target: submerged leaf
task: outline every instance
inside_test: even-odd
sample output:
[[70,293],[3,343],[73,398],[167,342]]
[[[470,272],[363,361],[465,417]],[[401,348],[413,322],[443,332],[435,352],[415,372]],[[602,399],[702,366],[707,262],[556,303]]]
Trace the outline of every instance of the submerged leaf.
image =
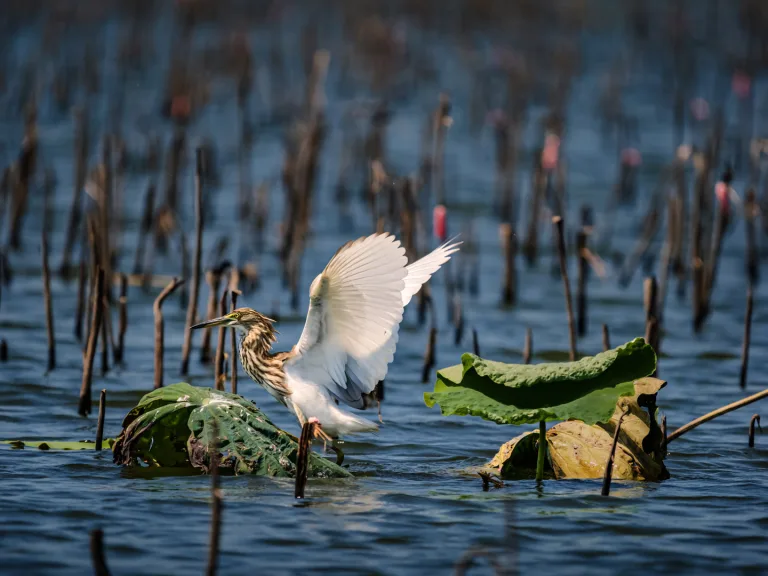
[[[538,452],[539,430],[527,432],[504,444],[489,465],[499,471],[501,477],[507,479],[514,479],[529,478],[535,476]],[[548,458],[545,464],[545,472],[550,473],[551,467]]]
[[[275,427],[253,402],[236,395],[207,388],[196,388],[184,382],[158,389],[144,396],[136,407],[124,418],[124,427],[113,448],[114,462],[126,465],[142,462],[151,466],[168,467],[194,467],[207,471],[211,461],[209,450],[212,446],[222,454],[221,466],[230,468],[237,474],[243,473],[289,477],[294,475],[298,446],[293,436]],[[315,453],[310,453],[309,474],[314,477],[350,477],[349,472]],[[214,430],[219,430],[214,438]]]
[[527,424],[542,421],[576,419],[592,424],[609,420],[619,397],[634,394],[633,381],[648,375],[655,371],[656,357],[654,351],[641,337],[618,348],[573,362],[530,365],[519,365],[488,361],[471,354],[462,355],[462,364],[438,371],[434,392],[424,394],[426,404],[431,407],[439,403],[443,415],[474,415],[501,424]]
[[[13,440],[11,441],[0,441],[0,444],[5,444],[9,445],[14,449],[36,448],[42,450],[51,450],[55,451],[62,450],[66,451],[81,450],[95,450],[96,442],[83,440],[79,441],[41,441],[19,440]],[[115,439],[103,439],[103,445],[110,449]]]

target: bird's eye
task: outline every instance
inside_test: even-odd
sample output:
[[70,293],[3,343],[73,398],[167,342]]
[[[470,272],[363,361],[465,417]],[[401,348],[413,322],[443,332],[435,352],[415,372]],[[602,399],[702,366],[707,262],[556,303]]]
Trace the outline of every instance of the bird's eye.
[[241,315],[240,313],[236,312],[230,314],[230,318],[234,320],[239,320]]

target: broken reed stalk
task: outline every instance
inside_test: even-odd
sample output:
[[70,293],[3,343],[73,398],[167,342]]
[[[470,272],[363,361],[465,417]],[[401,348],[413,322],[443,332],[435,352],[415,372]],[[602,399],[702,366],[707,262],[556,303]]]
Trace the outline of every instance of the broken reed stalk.
[[656,313],[659,331],[662,324],[665,309],[666,297],[668,291],[669,277],[672,267],[672,260],[673,254],[676,250],[676,246],[679,241],[679,236],[677,231],[678,221],[677,213],[679,209],[678,204],[679,200],[674,196],[670,195],[667,200],[667,232],[662,249],[659,270],[658,294],[656,300]]
[[587,297],[586,293],[587,287],[587,280],[589,268],[589,264],[586,255],[586,248],[587,234],[583,229],[577,233],[577,251],[579,266],[578,270],[577,293],[577,332],[579,337],[585,336],[587,331]]
[[[222,326],[218,329],[217,345],[214,364],[215,381],[214,386],[215,390],[225,391],[224,383],[227,377],[224,372],[225,340],[225,335],[226,327]],[[227,290],[224,290],[219,301],[219,316],[223,316],[227,314]]]
[[93,567],[95,576],[110,576],[109,570],[106,564],[103,541],[103,531],[100,529],[95,529],[90,532],[90,548]]
[[[93,258],[104,271],[105,275],[104,289],[101,300],[102,313],[101,317],[102,321],[100,342],[101,348],[101,358],[102,376],[109,372],[109,346],[114,350],[115,346],[112,328],[112,322],[110,305],[112,301],[112,275],[111,254],[109,240],[109,212],[103,208],[108,203],[107,196],[110,189],[109,176],[106,176],[99,214],[94,216],[92,220],[93,225],[91,239],[93,243],[92,247],[94,251]],[[109,144],[108,138],[105,142],[105,157],[109,160]],[[105,170],[108,175],[109,170]]]
[[114,351],[114,362],[117,364],[122,363],[124,357],[125,335],[127,328],[127,293],[128,279],[126,274],[120,273],[120,280],[119,313],[118,343]]
[[667,439],[668,443],[676,439],[682,435],[704,423],[735,410],[743,407],[760,400],[768,397],[768,388],[762,391],[722,407],[702,416],[679,428],[669,435]]
[[109,344],[112,338],[111,329],[111,317],[108,303],[106,297],[106,282],[105,285],[105,294],[102,303],[103,310],[102,315],[102,323],[100,343],[101,343],[101,359],[102,375],[106,375],[109,370]]
[[524,245],[523,251],[529,266],[535,265],[538,253],[538,228],[541,209],[546,192],[546,183],[547,179],[541,164],[541,154],[535,154],[535,164],[533,172],[533,190],[531,196],[529,212],[529,222]]
[[192,275],[192,284],[187,311],[185,333],[182,354],[181,375],[186,376],[189,370],[189,359],[191,348],[192,331],[191,326],[196,323],[198,295],[199,295],[202,249],[203,218],[202,213],[202,193],[203,161],[202,150],[199,146],[196,150],[195,191],[195,248]]
[[504,283],[502,295],[502,303],[507,306],[515,305],[517,298],[517,285],[515,261],[517,246],[517,240],[511,223],[504,223],[500,225],[500,232],[504,253],[504,264],[505,268]]
[[0,362],[4,363],[8,361],[8,348],[7,341],[4,339],[0,339]]
[[553,216],[552,221],[556,240],[559,259],[561,275],[563,280],[567,317],[568,322],[570,346],[569,357],[571,361],[577,360],[576,334],[576,330],[573,311],[570,285],[568,276],[565,243],[564,224],[561,216]]
[[472,333],[473,349],[473,353],[478,356],[480,356],[480,352],[478,335],[477,330],[473,327]]
[[526,332],[523,353],[523,364],[530,364],[533,352],[533,341],[532,330],[530,327],[526,327]]
[[437,328],[433,325],[430,329],[427,347],[425,353],[422,371],[422,383],[427,383],[430,377],[430,373],[436,362],[435,353],[437,333]]
[[[112,232],[111,223],[111,211],[113,179],[113,169],[112,136],[106,135],[102,144],[102,163],[104,171],[103,187],[98,202],[98,233],[96,237],[101,243],[100,253],[107,283],[105,285],[105,293],[108,297],[106,301],[112,303],[112,260],[113,254],[110,241]],[[106,348],[107,338],[102,341]],[[102,319],[106,322],[106,314]]]
[[147,241],[149,234],[152,229],[154,208],[155,190],[154,184],[149,184],[146,194],[138,241],[137,244],[133,269],[133,274],[151,274],[151,271],[145,267],[145,256]]
[[427,314],[427,310],[430,305],[431,299],[431,291],[429,283],[425,283],[417,295],[418,300],[417,313],[419,327],[425,325]]
[[658,300],[657,289],[657,283],[655,277],[651,276],[644,280],[644,308],[646,317],[645,320],[645,340],[652,347],[658,357],[659,352],[658,347],[659,342],[658,337],[658,321],[656,305]]
[[[234,329],[230,329],[231,354],[231,358],[230,362],[231,366],[231,394],[237,394],[238,380],[238,364],[237,360],[238,356],[236,332]],[[237,299],[240,292],[236,290],[230,290],[231,311],[234,311],[237,307]]]
[[42,271],[44,304],[45,308],[48,350],[47,371],[54,370],[56,363],[56,352],[54,330],[53,309],[50,284],[50,273],[48,253],[48,241],[46,228],[44,225],[41,236]]
[[460,345],[463,338],[465,325],[462,302],[460,292],[455,292],[453,299],[453,320],[455,331],[454,341],[456,346]]
[[81,254],[79,266],[77,303],[75,321],[74,334],[79,343],[82,341],[83,331],[83,317],[85,312],[86,302],[87,266],[85,259],[85,248],[81,246]]
[[12,175],[12,166],[6,166],[0,175],[0,223],[5,223],[6,219],[6,211],[8,207],[10,194]]
[[760,414],[755,414],[750,418],[748,441],[748,447],[753,448],[755,444],[755,425],[757,424],[761,431],[763,430],[760,426]]
[[451,102],[447,94],[440,94],[438,106],[433,116],[433,145],[431,168],[431,182],[433,194],[433,198],[436,204],[440,205],[444,204],[444,156],[445,142],[447,130],[451,123],[450,113],[451,107]]
[[105,277],[103,269],[97,267],[96,274],[97,278],[95,284],[95,289],[92,300],[92,307],[91,322],[86,349],[83,359],[83,374],[80,393],[78,412],[80,416],[85,416],[91,412],[91,394],[93,367],[99,332],[102,325],[101,315],[103,308],[102,303],[104,292]]
[[294,495],[296,499],[303,499],[307,482],[309,458],[311,451],[311,442],[315,435],[316,422],[305,422],[302,427],[302,430],[300,438],[296,463],[296,470],[295,491]]
[[601,494],[603,496],[609,496],[610,492],[612,473],[616,448],[617,446],[623,420],[628,413],[625,410],[620,417],[617,423],[613,439],[611,448],[604,472]]
[[88,143],[87,127],[83,110],[79,109],[74,112],[75,130],[74,147],[75,163],[73,192],[68,225],[63,252],[60,273],[66,278],[69,274],[71,255],[82,219],[82,191],[85,185],[86,175],[86,162]]
[[34,178],[37,159],[37,147],[38,141],[37,130],[33,113],[28,119],[21,151],[19,156],[18,165],[11,205],[8,242],[11,249],[18,250],[21,246],[21,237],[24,218],[26,213],[31,182]]
[[105,417],[106,403],[106,389],[102,389],[100,393],[99,407],[97,425],[95,445],[95,451],[102,451],[103,434]]
[[719,261],[722,251],[722,246],[724,237],[730,218],[729,214],[730,210],[727,190],[730,185],[730,180],[728,176],[724,175],[723,182],[719,182],[715,190],[722,189],[721,186],[726,190],[722,196],[718,196],[718,206],[716,222],[714,233],[710,250],[710,255],[704,272],[705,276],[704,283],[703,307],[695,320],[702,325],[711,312],[711,302],[717,275]]
[[[214,319],[217,315],[217,311],[218,291],[224,266],[206,272],[206,279],[209,289],[209,295],[206,313],[206,319]],[[211,358],[211,352],[210,354],[212,329],[205,327],[202,339],[200,354],[200,363],[208,363]]]
[[693,290],[692,291],[693,323],[694,332],[698,333],[701,329],[703,315],[702,314],[704,298],[703,290],[704,276],[705,278],[703,261],[699,258],[693,260],[691,265]]
[[705,273],[703,261],[702,239],[703,233],[702,217],[704,198],[707,194],[709,174],[709,169],[706,155],[698,155],[693,158],[696,175],[694,186],[691,219],[691,263],[693,290],[692,294],[693,326],[695,333],[700,331],[702,322],[705,296]]
[[610,342],[609,329],[607,324],[602,324],[602,337],[603,351],[606,351],[610,349]]
[[752,285],[756,284],[758,280],[758,252],[756,247],[755,218],[759,213],[759,209],[754,188],[750,188],[747,192],[744,207],[744,213],[746,237],[746,270],[748,282]]
[[187,290],[188,284],[186,283],[189,279],[189,256],[187,242],[187,236],[183,230],[180,233],[180,238],[181,264],[181,277],[185,280],[185,284],[182,286],[179,299],[180,308],[183,310],[188,307],[188,300],[189,298]]
[[46,229],[50,229],[53,220],[52,209],[52,198],[54,197],[57,184],[56,175],[53,169],[49,167],[45,169],[44,173],[43,192],[43,205],[42,228]]
[[221,526],[222,500],[221,495],[219,473],[220,456],[218,449],[218,427],[214,421],[212,429],[213,445],[208,447],[210,458],[211,490],[212,499],[211,508],[211,526],[209,542],[209,552],[206,573],[207,576],[213,576],[217,573]]
[[670,256],[672,268],[678,280],[677,293],[680,299],[684,298],[687,275],[685,249],[687,218],[687,202],[688,190],[685,177],[685,163],[679,152],[673,165],[673,175],[676,191],[674,217],[675,215],[673,249]]
[[154,389],[157,389],[163,386],[164,367],[163,363],[164,353],[164,321],[162,313],[162,305],[165,299],[173,293],[178,287],[184,283],[183,279],[174,278],[159,295],[156,299],[153,305],[155,332],[155,351],[154,366],[155,370]]
[[625,261],[619,275],[619,286],[624,287],[629,285],[636,269],[648,252],[659,229],[660,225],[660,209],[658,205],[658,200],[654,199],[651,204],[643,222],[641,236],[636,240],[635,245],[632,251]]
[[537,458],[536,479],[538,481],[542,481],[544,477],[544,466],[547,454],[546,427],[546,422],[542,420],[539,423],[539,429],[538,452]]
[[751,284],[747,287],[746,307],[744,329],[744,334],[742,348],[740,374],[740,388],[745,389],[747,382],[747,376],[749,357],[749,352],[751,337],[751,331],[753,308],[753,289]]

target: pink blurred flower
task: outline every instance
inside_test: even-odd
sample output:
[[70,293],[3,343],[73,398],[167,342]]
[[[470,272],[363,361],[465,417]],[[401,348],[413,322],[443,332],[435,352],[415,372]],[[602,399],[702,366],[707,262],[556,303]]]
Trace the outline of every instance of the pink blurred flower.
[[729,186],[722,181],[718,181],[715,186],[715,194],[718,201],[720,210],[727,215],[729,211],[730,206],[729,201]]
[[746,98],[750,95],[751,85],[751,77],[742,71],[736,71],[732,78],[732,92],[738,97],[742,99]]
[[559,159],[560,138],[553,134],[547,134],[541,155],[541,163],[544,170],[553,170],[557,167]]
[[190,98],[186,95],[174,96],[171,102],[171,108],[170,112],[172,117],[177,118],[187,118],[191,113],[191,105]]
[[433,228],[435,236],[442,242],[445,242],[447,235],[447,229],[446,222],[447,210],[444,205],[436,205],[433,210]]
[[621,162],[623,165],[635,168],[641,165],[642,161],[642,156],[640,152],[635,148],[624,148],[621,153]]

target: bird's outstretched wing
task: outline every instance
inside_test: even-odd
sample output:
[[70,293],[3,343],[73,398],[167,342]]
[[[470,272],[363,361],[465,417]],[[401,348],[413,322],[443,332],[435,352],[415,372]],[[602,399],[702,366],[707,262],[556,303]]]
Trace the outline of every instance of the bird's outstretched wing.
[[417,294],[423,284],[427,282],[436,271],[449,260],[451,255],[459,250],[459,246],[463,243],[458,241],[454,238],[439,247],[427,255],[407,266],[406,270],[405,285],[402,294],[403,308],[409,303],[413,296]]
[[364,398],[387,373],[388,364],[393,360],[404,307],[421,286],[458,249],[457,244],[446,244],[408,267],[404,249],[392,235],[378,234],[352,241],[341,248],[311,285],[308,316],[300,339],[294,348],[294,357],[286,362],[285,369],[306,381],[325,386],[333,395],[353,407],[360,408],[365,404]]

